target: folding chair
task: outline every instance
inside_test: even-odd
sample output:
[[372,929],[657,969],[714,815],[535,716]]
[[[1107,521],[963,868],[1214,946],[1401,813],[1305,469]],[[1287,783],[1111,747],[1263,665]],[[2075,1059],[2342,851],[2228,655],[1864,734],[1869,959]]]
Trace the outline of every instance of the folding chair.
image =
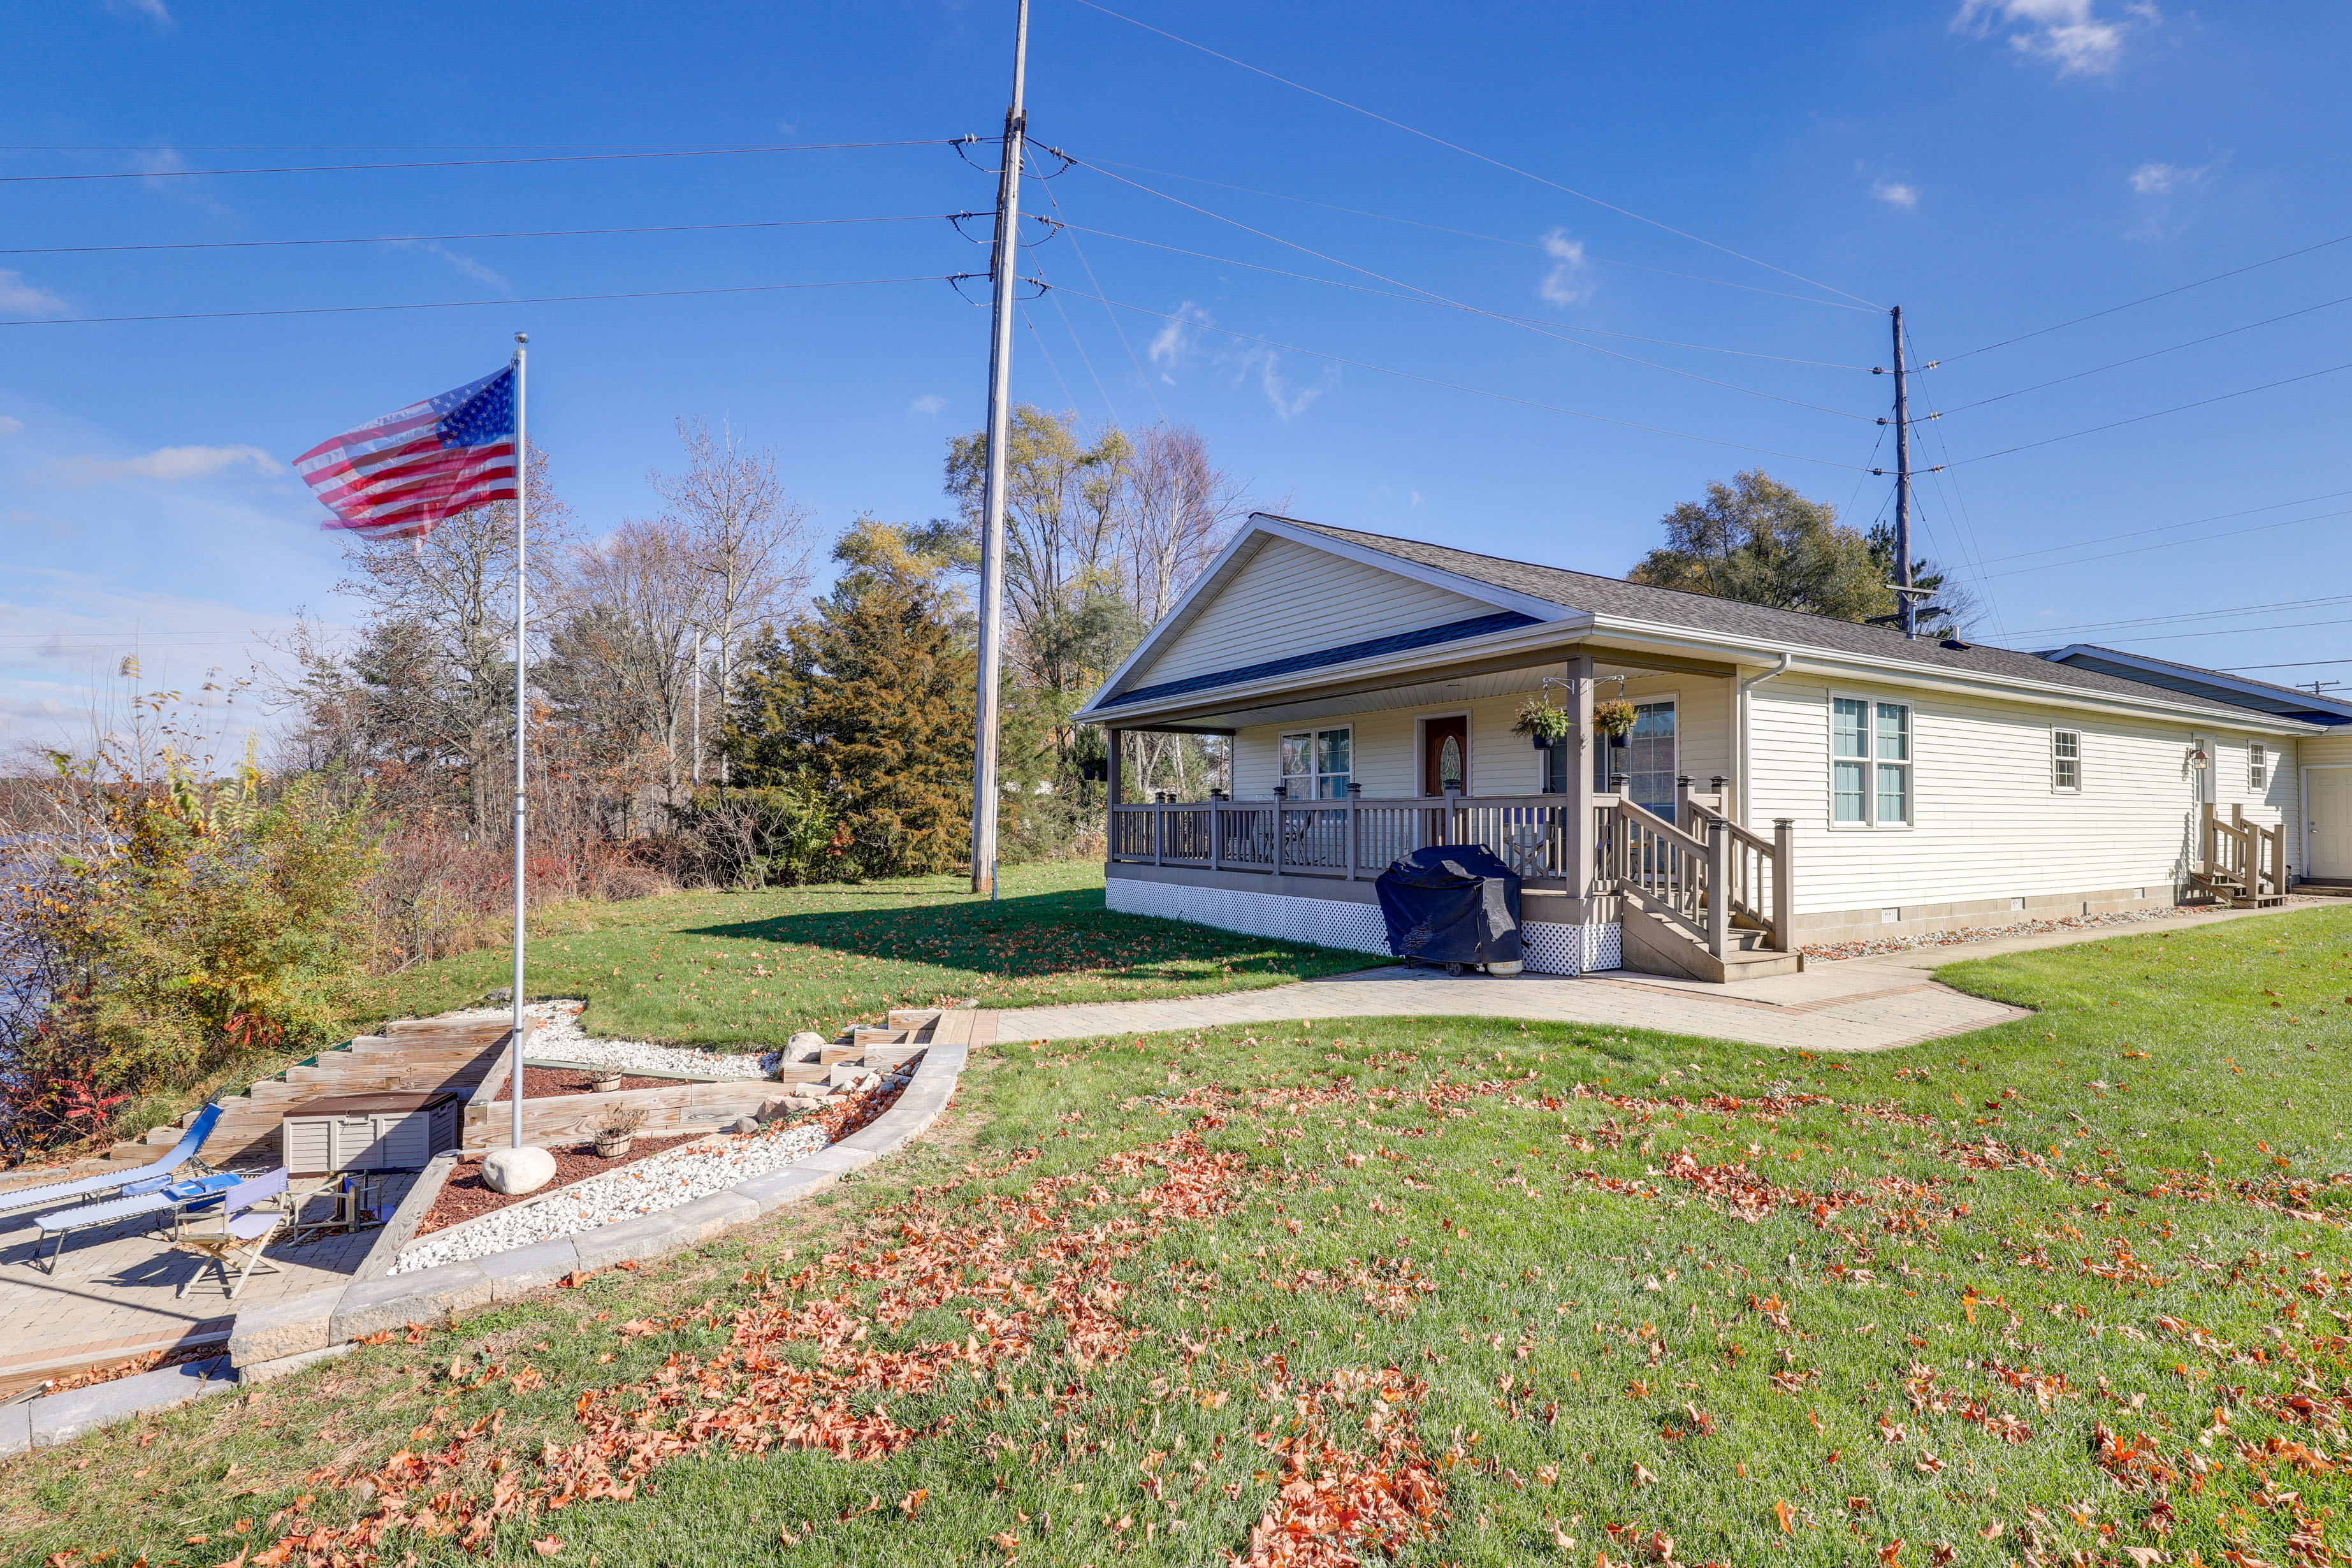
[[[159,1185],[152,1181],[137,1184],[121,1196],[100,1203],[84,1205],[35,1216],[37,1234],[33,1262],[53,1275],[68,1235],[79,1230],[106,1226],[143,1215],[153,1215],[159,1230],[167,1216],[177,1240],[183,1215],[191,1209],[207,1206],[240,1182],[235,1175],[213,1173],[185,1181]],[[41,1248],[53,1236],[57,1240],[45,1263],[41,1257]]]
[[205,1275],[208,1267],[216,1268],[228,1299],[235,1300],[252,1274],[281,1272],[262,1255],[289,1219],[284,1211],[254,1212],[260,1204],[283,1197],[288,1188],[288,1171],[283,1166],[266,1175],[239,1183],[222,1194],[222,1210],[217,1231],[182,1237],[175,1244],[178,1249],[197,1254],[202,1258],[194,1275],[181,1286],[176,1295],[182,1299]]

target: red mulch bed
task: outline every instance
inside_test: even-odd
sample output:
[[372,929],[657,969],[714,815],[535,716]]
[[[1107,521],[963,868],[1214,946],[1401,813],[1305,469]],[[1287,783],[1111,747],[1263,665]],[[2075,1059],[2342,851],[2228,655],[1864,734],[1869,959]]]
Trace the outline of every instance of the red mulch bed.
[[[577,1069],[525,1066],[525,1087],[527,1098],[533,1100],[593,1093],[594,1073]],[[624,1075],[622,1082],[623,1090],[685,1087],[690,1080],[677,1078]],[[511,1078],[500,1086],[497,1100],[501,1102],[512,1100]]]
[[567,1147],[551,1147],[557,1168],[554,1179],[533,1194],[506,1194],[494,1192],[483,1182],[480,1172],[483,1155],[471,1156],[457,1162],[415,1234],[420,1237],[583,1180],[677,1148],[679,1139],[705,1136],[705,1131],[654,1136],[637,1134],[628,1153],[610,1160],[597,1155],[593,1141]]

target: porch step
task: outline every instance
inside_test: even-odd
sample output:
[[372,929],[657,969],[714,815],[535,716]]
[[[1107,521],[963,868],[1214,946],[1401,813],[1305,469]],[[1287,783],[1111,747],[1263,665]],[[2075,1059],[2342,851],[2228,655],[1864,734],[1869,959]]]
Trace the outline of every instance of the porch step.
[[2352,899],[2352,883],[2304,880],[2297,883],[2294,889],[2296,893],[2310,896]]
[[1737,930],[1731,932],[1731,949],[1719,958],[1664,914],[1639,909],[1629,898],[1621,925],[1623,967],[1631,971],[1726,984],[1802,971],[1802,954],[1762,948],[1763,932]]

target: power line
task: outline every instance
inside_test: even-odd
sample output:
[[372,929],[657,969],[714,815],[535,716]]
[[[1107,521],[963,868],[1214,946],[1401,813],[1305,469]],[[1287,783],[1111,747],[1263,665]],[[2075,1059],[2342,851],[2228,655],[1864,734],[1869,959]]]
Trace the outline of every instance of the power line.
[[[1709,346],[1579,326],[1541,318],[1528,317],[1501,312],[1483,310],[1478,312],[1517,324],[1531,326],[1549,332],[1580,332],[1627,341],[1632,341],[1697,351],[1721,353],[1817,367],[1866,373],[1871,367],[1857,365],[1848,365],[1730,349],[1725,349]],[[1219,264],[1238,267],[1269,273],[1278,276],[1321,283],[1392,298],[1415,298],[1426,300],[1440,298],[1423,290],[1416,289],[1413,295],[1397,294],[1302,273],[1194,250],[1165,243],[1068,223],[1057,219],[1061,226],[1080,232],[1210,261]],[[1220,218],[1220,221],[1235,222],[1206,209],[1192,207],[1189,209]],[[1136,188],[1171,201],[1176,199],[1138,184]],[[1292,242],[1277,239],[1276,243],[1292,246]],[[1253,234],[1264,234],[1263,230],[1248,229]],[[1337,262],[1338,265],[1348,266],[1346,262]],[[1649,363],[1653,362],[1638,361],[1635,363]],[[1308,250],[1309,255],[1320,255]],[[1405,285],[1409,289],[1415,286]],[[1107,172],[1097,168],[1097,172]],[[1276,237],[1265,234],[1270,238]],[[1082,166],[1095,167],[1090,164]]]
[[[1392,223],[1525,249],[1543,251],[1539,243],[1501,237],[1223,182],[1194,175],[1111,160],[1095,160],[1096,164],[1182,180],[1383,222]],[[1876,308],[1796,294],[1585,253],[1580,259],[1599,265],[1615,267],[1839,309],[1877,314]],[[1869,368],[1758,353],[1749,357],[1782,359],[1787,363],[1822,365],[1828,368],[1864,370]],[[1708,352],[1740,353],[1746,351],[1716,349]]]
[[[1098,174],[1194,213],[1210,217],[1291,249],[1404,289],[1430,302],[1514,325],[1574,346],[1722,388],[1853,419],[1865,420],[1871,416],[1858,415],[1727,383],[1594,344],[1565,337],[1529,319],[1509,316],[1464,302],[1339,258],[1160,191],[1073,157],[1073,163],[1094,169]],[[1355,286],[1292,272],[1285,275],[1345,288]],[[1172,250],[1180,248],[1140,240],[1135,242]],[[1108,237],[1125,239],[1129,237],[1092,230]],[[1231,266],[1255,267],[1253,263],[1230,262]],[[1282,271],[1276,268],[1260,268],[1261,271]],[[1198,257],[1204,253],[1189,252]]]
[[488,231],[467,233],[216,242],[196,242],[25,247],[0,247],[0,255],[89,254],[418,243],[524,237],[561,237],[740,230],[953,219],[972,215],[960,213],[867,217],[751,221],[731,223],[530,231]]
[[[2006,626],[1986,573],[1980,541],[1958,483],[1958,475],[1949,471],[1953,464],[1948,437],[1935,408],[1932,393],[1923,388],[1921,395],[1929,406],[1929,426],[1946,459],[1944,463],[1930,469],[1929,478],[1935,485],[1939,498],[1948,498],[1948,516],[1956,512],[1961,538],[1973,560],[1975,577],[1998,635],[2004,643],[2009,640]],[[1904,328],[1906,342],[1913,343],[1913,358],[1920,358],[1907,326]]]
[[2352,620],[2335,620],[2179,633],[2135,637],[2126,640],[2137,642],[2155,640],[2178,640],[2195,637],[2247,635],[2282,630],[2352,625]]
[[[1166,424],[1166,412],[1158,396],[1157,392],[1126,333],[1117,313],[1105,305],[1106,320],[1110,323],[1155,409],[1155,413],[1162,425]],[[1070,246],[1089,279],[1090,286],[1099,293],[1102,286],[1073,233]],[[1051,184],[1045,185],[1045,196],[1058,216],[1062,209]]]
[[2352,595],[2326,596],[2296,601],[2273,602],[2230,608],[2181,612],[2105,622],[2032,628],[2037,634],[2091,632],[2141,626],[2155,626],[2209,618],[2310,608],[2352,602]]
[[2352,234],[2327,240],[2108,308],[1950,356],[1940,363],[1946,364],[2150,302],[2316,251],[2352,239]]
[[[2352,495],[2352,490],[2333,492],[2221,514],[2215,514],[2203,518],[2147,529],[2137,529],[2122,533],[2083,540],[2074,542],[1989,558],[1990,563],[2021,559],[2030,556],[2074,549],[2125,538],[2138,538],[2152,532],[2166,531],[2277,510],[2281,510]],[[2161,548],[2168,546],[2152,546],[2149,548]]]
[[2352,361],[2334,366],[2116,421],[1958,460],[1957,465],[1972,463],[2086,436],[2307,380],[2352,368]]
[[1179,315],[1104,298],[1104,303],[1142,314],[1319,360],[1446,389],[1612,426],[1858,472],[1855,465],[1768,448],[1614,418],[1430,377],[1220,327],[1192,316]]
[[2248,670],[2329,667],[2352,663],[2352,658],[2306,660],[2252,666],[2226,667],[2216,667],[2227,672],[2241,672]]
[[571,302],[620,300],[753,293],[922,282],[953,281],[948,274],[925,276],[660,290],[446,301],[117,316],[111,317],[0,320],[0,328],[84,324],[104,324],[360,313]]
[[1847,299],[1874,310],[1883,309],[1856,295],[1755,258],[1478,152],[1303,84],[1110,9],[1094,0],[1077,0],[1078,4],[1311,96],[1505,171],[1780,275]]
[[1963,405],[1945,412],[1958,413],[2172,353],[2352,301],[2351,294],[2163,348]]
[[0,175],[0,183],[43,183],[422,169],[729,156],[813,151],[872,149],[955,144],[953,139],[928,138],[908,140],[643,152],[562,154],[525,157],[226,169],[181,169],[148,171]]
[[2306,522],[2352,515],[2352,510],[2305,517],[2160,543],[2141,546],[2061,562],[2011,569],[1993,576],[2007,576],[2055,569],[2065,569],[2121,556],[2206,542]]

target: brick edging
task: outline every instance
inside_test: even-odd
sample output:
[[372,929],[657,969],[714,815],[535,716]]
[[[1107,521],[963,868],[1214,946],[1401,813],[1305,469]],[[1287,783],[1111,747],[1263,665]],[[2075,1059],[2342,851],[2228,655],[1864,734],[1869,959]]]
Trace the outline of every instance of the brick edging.
[[574,1273],[650,1260],[687,1248],[819,1192],[926,1132],[946,1109],[970,1056],[968,1044],[932,1042],[893,1105],[858,1132],[773,1171],[673,1208],[478,1259],[361,1280],[244,1308],[236,1316],[226,1355],[0,1408],[0,1458],[70,1441],[86,1432],[171,1407],[276,1374],[292,1358],[312,1359],[371,1333],[446,1320],[459,1312],[517,1298]]

